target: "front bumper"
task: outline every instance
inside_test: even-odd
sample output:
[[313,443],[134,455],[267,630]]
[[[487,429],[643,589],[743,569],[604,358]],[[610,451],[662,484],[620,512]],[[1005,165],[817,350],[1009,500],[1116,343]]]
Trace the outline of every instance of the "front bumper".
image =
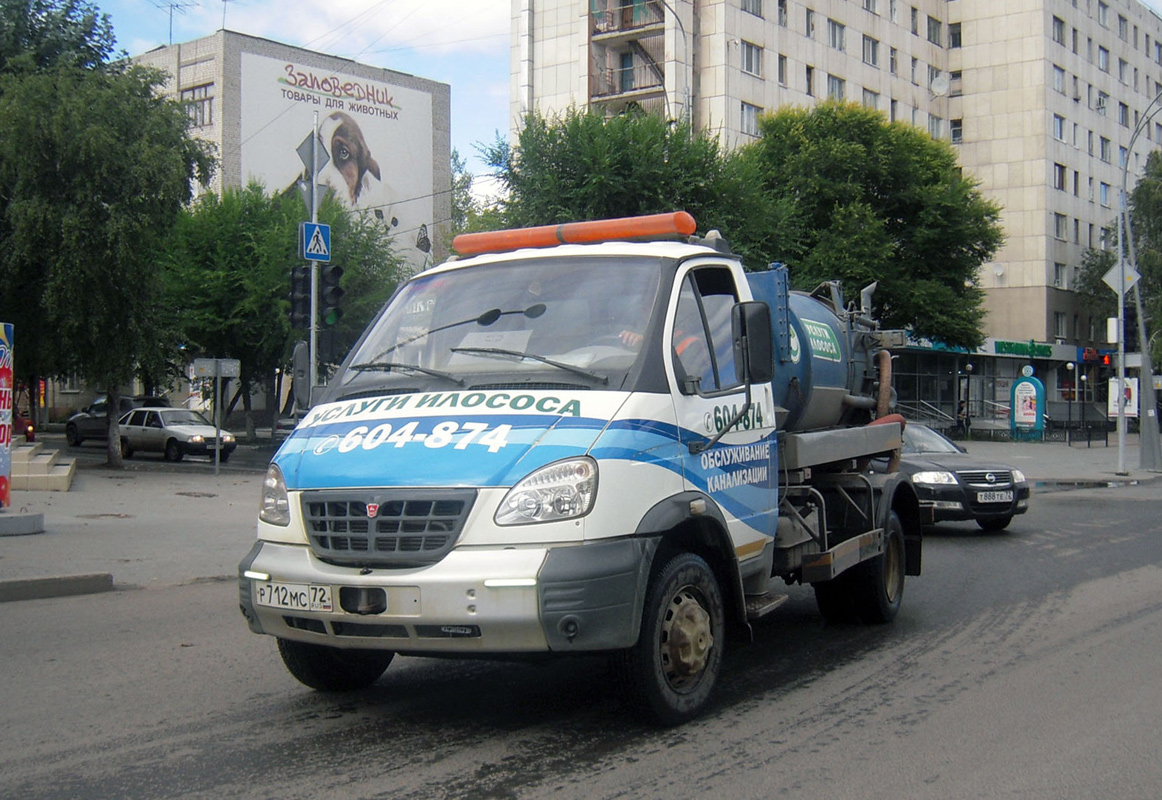
[[[368,569],[334,565],[318,560],[308,546],[259,541],[239,566],[240,609],[254,632],[340,648],[381,649],[414,654],[483,654],[591,651],[628,647],[635,642],[654,540],[629,538],[595,544],[551,547],[455,549],[435,565],[405,569]],[[267,580],[287,584],[331,587],[333,611],[290,610],[257,604],[257,585]]]
[[1027,483],[1011,487],[1014,495],[1012,502],[994,503],[978,503],[973,498],[974,492],[957,485],[944,486],[916,485],[922,525],[945,521],[985,521],[1010,517],[1022,514],[1028,510],[1030,493]]

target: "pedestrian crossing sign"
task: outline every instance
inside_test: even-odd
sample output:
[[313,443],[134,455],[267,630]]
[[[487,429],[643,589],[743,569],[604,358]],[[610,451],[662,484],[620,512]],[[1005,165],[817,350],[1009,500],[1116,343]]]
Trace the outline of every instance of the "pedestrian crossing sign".
[[331,262],[331,233],[329,225],[320,223],[304,222],[301,229],[301,245],[303,254],[306,260],[322,262]]

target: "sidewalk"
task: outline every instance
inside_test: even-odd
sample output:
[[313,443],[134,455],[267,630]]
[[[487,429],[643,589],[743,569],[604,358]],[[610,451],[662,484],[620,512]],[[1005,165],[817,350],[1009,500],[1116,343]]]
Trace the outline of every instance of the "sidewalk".
[[1102,481],[1119,482],[1152,480],[1162,477],[1162,473],[1140,470],[1140,454],[1138,434],[1127,434],[1124,455],[1124,474],[1119,474],[1119,450],[1116,433],[1111,432],[1108,445],[1094,442],[1089,448],[1083,443],[1068,445],[1063,442],[1019,442],[972,440],[958,442],[973,456],[1001,462],[1019,468],[1032,483],[1072,483]]
[[[0,536],[0,601],[67,595],[115,589],[175,586],[203,580],[232,580],[238,563],[253,546],[262,472],[210,474],[203,471],[109,471],[99,466],[79,470],[70,492],[14,491],[11,513],[43,513],[44,533],[20,536]],[[1128,435],[1124,456],[1127,475],[1118,475],[1118,446],[1114,435],[1108,447],[1049,443],[970,441],[962,443],[972,455],[1021,468],[1034,486],[1034,494],[1080,483],[1147,481],[1162,478],[1162,474],[1139,469],[1138,435]]]
[[237,565],[254,541],[262,473],[213,475],[200,472],[109,471],[103,468],[79,469],[70,492],[13,491],[11,509],[0,513],[43,513],[44,533],[0,537],[0,601],[78,593],[113,588],[174,586],[202,580],[229,578],[236,574]]

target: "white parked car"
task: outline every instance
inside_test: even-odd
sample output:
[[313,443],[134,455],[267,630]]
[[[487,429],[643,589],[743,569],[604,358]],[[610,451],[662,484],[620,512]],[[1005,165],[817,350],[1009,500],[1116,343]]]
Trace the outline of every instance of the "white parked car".
[[186,455],[204,455],[213,458],[216,449],[220,449],[220,461],[226,462],[237,446],[235,438],[230,432],[222,429],[220,443],[217,430],[201,413],[187,409],[154,407],[136,409],[125,414],[119,421],[120,444],[123,457],[128,459],[137,451],[163,453],[166,460],[179,461]]

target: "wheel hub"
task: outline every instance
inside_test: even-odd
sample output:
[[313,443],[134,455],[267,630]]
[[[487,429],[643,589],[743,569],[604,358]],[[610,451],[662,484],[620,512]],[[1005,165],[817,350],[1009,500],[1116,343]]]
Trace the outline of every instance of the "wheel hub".
[[668,678],[672,685],[680,685],[700,675],[706,667],[710,651],[714,644],[710,616],[700,603],[687,591],[681,591],[673,600],[662,630],[662,659]]

